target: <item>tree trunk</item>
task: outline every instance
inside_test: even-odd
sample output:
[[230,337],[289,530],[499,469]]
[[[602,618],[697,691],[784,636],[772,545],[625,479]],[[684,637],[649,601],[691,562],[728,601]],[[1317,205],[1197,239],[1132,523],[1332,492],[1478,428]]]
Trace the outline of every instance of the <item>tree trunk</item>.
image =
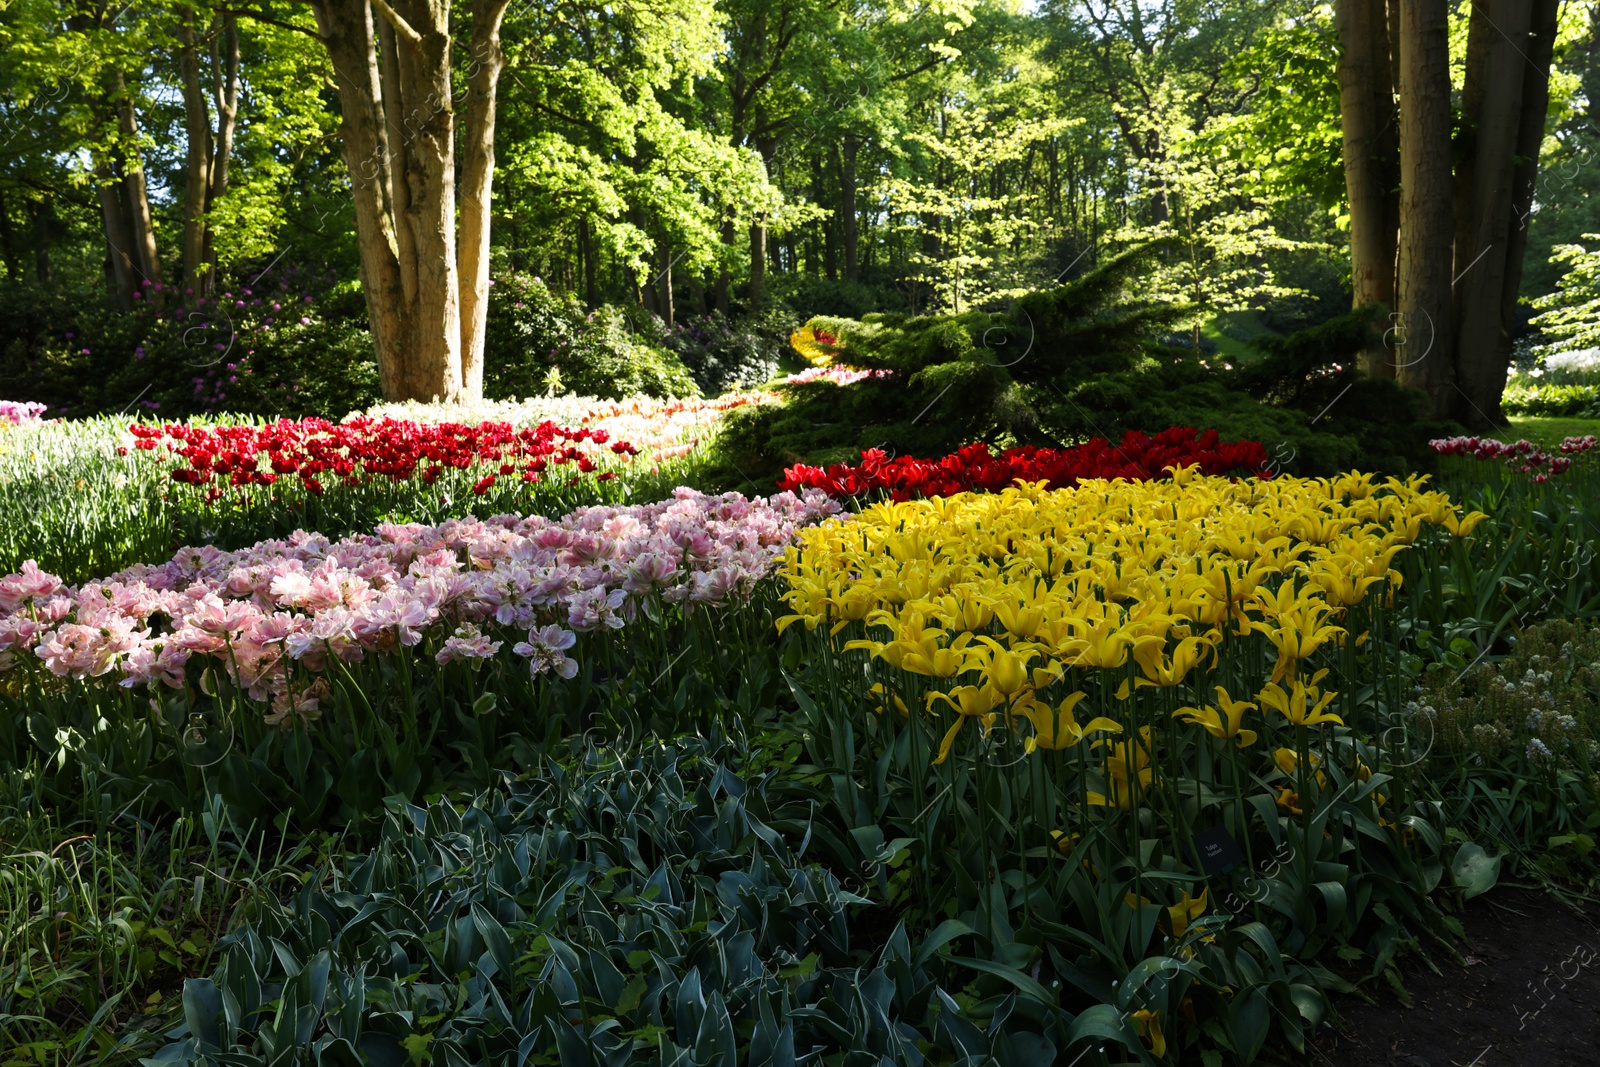
[[20,263],[16,248],[11,220],[9,213],[9,206],[5,201],[2,190],[0,190],[0,258],[3,258],[6,271],[6,281],[15,283],[20,273]]
[[1454,408],[1455,383],[1452,356],[1451,248],[1453,233],[1451,151],[1451,109],[1448,48],[1448,9],[1446,0],[1400,0],[1400,152],[1402,175],[1398,300],[1405,342],[1397,357],[1397,377],[1402,384],[1424,393],[1431,416],[1444,419]]
[[408,205],[398,222],[411,232],[415,259],[402,264],[403,275],[411,275],[417,310],[412,340],[413,350],[411,395],[456,400],[463,393],[459,277],[457,270],[454,125],[451,102],[449,12],[447,0],[411,0],[400,8],[401,17],[411,24],[421,39],[397,41],[399,90],[407,118],[402,154]]
[[853,134],[846,134],[842,140],[841,170],[840,175],[841,199],[840,211],[843,230],[843,241],[846,279],[851,282],[859,282],[859,218],[857,204],[857,165],[859,150],[859,138]]
[[376,0],[381,17],[376,31],[368,0],[321,0],[312,7],[336,74],[342,114],[341,137],[352,182],[362,282],[386,399],[457,400],[463,394],[462,335],[456,254],[454,120],[451,100],[448,9],[442,0]]
[[[1394,309],[1399,177],[1398,139],[1390,71],[1390,45],[1385,0],[1344,0],[1335,8],[1341,49],[1338,65],[1345,173],[1350,207],[1353,308],[1378,304]],[[1369,375],[1393,378],[1395,374],[1394,360],[1378,335],[1360,356],[1362,370]]]
[[[494,141],[498,79],[505,63],[500,41],[500,27],[509,0],[472,0],[472,60],[467,79],[468,95],[463,122],[460,220],[461,276],[461,331],[462,391],[469,398],[482,396],[484,345],[488,300],[492,186],[495,162]],[[587,262],[586,233],[579,235]]]
[[328,0],[312,7],[334,68],[341,107],[341,142],[352,185],[361,279],[385,399],[395,400],[413,398],[404,389],[410,377],[403,373],[412,307],[402,292],[390,173],[392,165],[384,116],[371,8],[358,0]]
[[125,312],[133,308],[133,295],[137,287],[137,269],[133,253],[133,241],[122,201],[122,184],[109,159],[102,158],[95,161],[96,186],[102,213],[102,221],[107,247],[107,282],[117,295],[119,305]]
[[208,104],[200,81],[200,62],[193,29],[186,12],[180,15],[176,31],[179,47],[179,67],[187,138],[181,248],[185,302],[191,305],[209,295],[213,279],[206,254],[206,208],[211,183],[212,139]]
[[717,311],[726,318],[731,312],[731,281],[727,263],[728,250],[732,248],[736,240],[737,233],[734,220],[730,217],[724,219],[721,229],[721,237],[725,252],[719,262],[715,285],[715,306]]
[[[1504,353],[1509,353],[1510,323],[1503,318],[1512,212],[1515,154],[1518,147],[1526,60],[1514,41],[1527,41],[1531,11],[1526,0],[1498,0],[1491,15],[1488,0],[1474,0],[1468,48],[1476,43],[1481,55],[1469,58],[1464,103],[1469,152],[1462,165],[1466,180],[1458,189],[1454,287],[1457,343],[1458,419],[1475,429],[1487,429],[1506,424],[1498,403],[1505,376]],[[1491,20],[1503,33],[1477,26]],[[1543,130],[1542,112],[1537,125]]]
[[[1510,366],[1513,339],[1510,332],[1516,323],[1518,299],[1528,238],[1528,219],[1532,210],[1540,149],[1544,137],[1549,98],[1549,77],[1560,9],[1560,0],[1534,0],[1530,35],[1523,50],[1529,62],[1521,68],[1524,80],[1512,182],[1511,215],[1515,223],[1508,231],[1505,280],[1501,296],[1501,318],[1507,329],[1499,362],[1502,369]],[[1498,409],[1505,384],[1504,369],[1486,396]],[[1592,27],[1600,31],[1600,6],[1593,10]]]
[[586,304],[590,310],[598,306],[596,276],[596,253],[587,215],[578,218],[578,237],[583,259],[583,280]]
[[34,254],[36,278],[40,287],[48,287],[52,280],[50,260],[51,224],[51,201],[47,198],[30,202],[30,207],[34,229]]
[[748,303],[752,310],[759,308],[764,301],[766,281],[766,255],[767,233],[765,215],[758,213],[750,226],[750,239],[751,261]]
[[[237,120],[240,58],[240,45],[235,15],[223,15],[222,39],[227,48],[226,65],[214,39],[211,52],[214,91],[217,114],[217,134],[210,169],[210,183],[207,191],[206,210],[208,215],[228,189],[231,152]],[[214,242],[214,229],[207,221],[202,249],[210,283],[214,286],[218,263]]]
[[[126,89],[121,73],[117,72],[113,75],[117,98],[114,102],[120,131],[124,140],[122,181],[134,266],[141,276],[141,287],[150,289],[149,298],[159,304],[162,299],[162,272],[154,234],[145,178],[137,146],[138,130],[132,96]],[[142,284],[145,280],[151,284],[147,287]]]
[[660,314],[668,327],[672,328],[675,324],[672,245],[669,238],[663,238],[660,244],[660,258],[662,265],[659,276]]

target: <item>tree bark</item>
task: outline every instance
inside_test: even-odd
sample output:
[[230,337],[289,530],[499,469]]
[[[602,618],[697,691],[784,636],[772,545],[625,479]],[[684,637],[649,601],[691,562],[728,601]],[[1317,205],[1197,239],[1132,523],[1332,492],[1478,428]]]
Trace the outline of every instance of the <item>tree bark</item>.
[[[500,28],[509,0],[472,0],[472,57],[467,80],[468,96],[463,118],[461,203],[460,207],[461,331],[462,391],[471,398],[482,395],[484,344],[488,299],[492,187],[495,163],[494,138],[498,79],[506,61],[500,44]],[[580,234],[584,257],[587,263],[586,234]]]
[[51,226],[51,201],[47,198],[30,202],[30,207],[34,229],[34,255],[36,280],[41,287],[48,287],[52,281],[50,258]]
[[134,265],[144,281],[150,282],[150,299],[159,304],[162,298],[162,270],[155,239],[144,172],[137,146],[138,130],[132,94],[127,92],[121,73],[116,71],[113,76],[116,90],[115,105],[120,133],[124,139],[122,180]]
[[750,239],[751,261],[748,302],[752,310],[759,308],[764,301],[766,282],[766,262],[767,228],[764,214],[758,213],[750,225]]
[[[1549,78],[1560,10],[1560,0],[1534,0],[1530,35],[1523,50],[1529,61],[1521,68],[1524,80],[1515,154],[1516,160],[1512,178],[1511,226],[1507,238],[1505,283],[1501,294],[1502,322],[1507,326],[1498,363],[1502,368],[1499,379],[1484,396],[1499,407],[1505,384],[1504,368],[1510,367],[1512,342],[1511,331],[1517,322],[1517,305],[1528,239],[1528,220],[1532,210],[1540,150],[1544,136],[1549,100]],[[1594,8],[1592,26],[1600,30],[1600,8]]]
[[841,169],[840,174],[841,200],[840,212],[841,216],[846,279],[851,282],[859,282],[859,220],[857,204],[857,165],[860,143],[856,134],[846,134],[842,139]]
[[0,190],[0,258],[3,258],[8,282],[15,282],[20,274],[20,261],[16,249],[13,230],[8,205],[5,201],[2,190]]
[[312,7],[336,74],[341,107],[341,142],[352,185],[359,258],[359,273],[365,297],[384,396],[391,400],[411,398],[403,390],[410,376],[403,374],[412,307],[403,294],[391,197],[390,158],[370,6],[359,0],[328,0]]
[[659,276],[660,315],[670,329],[675,325],[675,308],[673,280],[673,251],[670,239],[664,237],[660,244],[660,260],[662,265]]
[[[210,180],[207,192],[206,209],[208,214],[228,189],[231,152],[237,120],[240,58],[240,46],[235,15],[226,14],[222,22],[222,38],[227,50],[225,64],[214,39],[211,51],[214,95],[217,112],[217,132],[210,170]],[[214,228],[206,221],[202,252],[211,284],[215,284],[218,263],[214,242]]]
[[[386,399],[457,400],[463,395],[461,302],[456,257],[454,121],[450,82],[449,12],[445,0],[376,0],[320,0],[312,6],[336,73],[342,113],[341,139],[352,180],[362,281]],[[372,5],[382,14],[375,28]]]
[[[1509,324],[1504,317],[1515,164],[1521,122],[1525,57],[1513,41],[1527,41],[1531,10],[1526,0],[1498,0],[1491,15],[1488,0],[1474,0],[1469,42],[1481,51],[1467,63],[1468,82],[1463,95],[1470,138],[1462,169],[1466,180],[1458,190],[1454,288],[1457,348],[1458,420],[1479,430],[1506,424],[1499,405],[1510,341]],[[1486,27],[1479,33],[1478,23],[1491,21],[1503,34]],[[1542,134],[1543,113],[1536,122]]]
[[1446,0],[1400,0],[1400,120],[1399,137],[1402,178],[1398,300],[1405,342],[1397,357],[1398,381],[1423,393],[1432,417],[1447,418],[1455,407],[1451,297],[1453,225],[1451,155],[1451,109],[1448,48],[1448,10]]
[[176,30],[179,47],[179,66],[184,108],[186,139],[185,181],[181,248],[185,302],[191,304],[209,295],[213,280],[206,252],[206,213],[211,181],[213,149],[208,103],[201,85],[199,56],[189,12],[181,12]]
[[596,252],[587,216],[579,216],[577,225],[579,242],[583,260],[583,281],[585,289],[585,302],[591,310],[598,306],[596,276]]
[[122,183],[109,159],[102,158],[95,161],[96,186],[102,214],[102,223],[107,246],[107,281],[117,295],[119,307],[126,312],[133,308],[133,295],[137,287],[137,269],[133,252],[133,240],[122,201]]
[[[727,256],[726,250],[718,267],[715,286],[715,307],[720,314],[726,317],[731,312],[731,280],[726,260]],[[736,240],[737,233],[734,220],[730,217],[724,219],[721,229],[721,237],[725,250],[732,248]]]
[[[1338,65],[1345,173],[1350,210],[1353,308],[1378,304],[1394,309],[1399,203],[1399,151],[1390,62],[1390,46],[1385,0],[1342,0],[1335,10],[1341,50]],[[1362,370],[1371,376],[1395,377],[1394,360],[1379,336],[1360,355]]]

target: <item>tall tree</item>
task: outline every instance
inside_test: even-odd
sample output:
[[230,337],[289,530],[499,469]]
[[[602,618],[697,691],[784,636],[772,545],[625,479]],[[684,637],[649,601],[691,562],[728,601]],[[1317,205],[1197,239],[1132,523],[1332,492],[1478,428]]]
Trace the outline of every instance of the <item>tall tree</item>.
[[[1391,60],[1391,44],[1386,0],[1344,0],[1335,8],[1340,50],[1338,65],[1343,142],[1343,158],[1349,205],[1353,303],[1356,308],[1377,304],[1395,308],[1397,246],[1399,225],[1399,144]],[[1389,348],[1379,339],[1362,353],[1362,370],[1374,376],[1395,377],[1395,367]]]
[[[194,302],[211,296],[217,274],[217,259],[210,214],[228,189],[229,169],[237,117],[240,82],[240,42],[236,17],[232,14],[211,17],[197,30],[194,13],[180,11],[176,28],[185,117],[186,159],[182,248],[186,291]],[[202,46],[208,59],[212,95],[209,103],[202,76]],[[212,128],[210,113],[213,102],[216,110],[216,130]]]
[[[1550,102],[1550,74],[1559,30],[1560,0],[1468,0],[1463,79],[1458,108],[1451,103],[1450,6],[1445,0],[1387,0],[1340,0],[1341,94],[1355,302],[1397,305],[1404,346],[1394,355],[1396,377],[1425,394],[1432,415],[1484,429],[1505,423],[1500,401],[1509,360],[1539,158]],[[1390,217],[1387,84],[1398,81],[1399,212]],[[1384,300],[1384,278],[1390,238],[1398,236],[1394,300]],[[1365,360],[1368,373],[1387,374],[1391,368],[1380,358]]]
[[1398,381],[1425,394],[1435,413],[1442,415],[1452,410],[1454,389],[1452,272],[1453,180],[1451,169],[1451,110],[1448,35],[1448,6],[1446,0],[1400,0],[1399,139],[1401,170],[1398,306],[1404,326],[1404,345],[1396,359]]
[[[508,0],[473,0],[474,41],[486,46],[468,85],[488,97],[466,108],[462,136],[470,196],[459,205],[462,230],[472,244],[465,256],[471,267],[471,313],[463,320],[457,239],[456,106],[452,84],[452,47],[449,0],[317,0],[312,4],[320,35],[333,64],[343,120],[341,135],[353,190],[362,279],[383,390],[387,399],[457,399],[481,394],[481,336],[488,263],[484,254],[493,169],[494,94],[499,72],[498,31]],[[463,328],[473,335],[464,345]]]

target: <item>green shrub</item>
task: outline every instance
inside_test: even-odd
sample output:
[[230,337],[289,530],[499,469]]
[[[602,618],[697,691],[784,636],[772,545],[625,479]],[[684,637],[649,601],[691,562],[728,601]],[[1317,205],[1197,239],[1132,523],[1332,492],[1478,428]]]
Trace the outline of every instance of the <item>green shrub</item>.
[[636,332],[652,344],[675,355],[690,372],[703,395],[714,396],[736,389],[758,386],[774,378],[784,357],[792,353],[787,338],[798,323],[794,315],[783,308],[773,308],[754,316],[730,319],[713,310],[709,315],[682,320],[670,328],[658,317],[642,310],[629,318]]
[[902,310],[906,306],[904,296],[895,286],[861,281],[856,282],[794,273],[786,273],[772,276],[767,295],[803,314],[818,314],[858,319],[870,313]]
[[1502,409],[1509,415],[1549,417],[1600,417],[1600,385],[1586,384],[1538,384],[1515,380],[1508,384],[1502,398]]
[[616,399],[634,395],[691,397],[700,395],[688,369],[673,353],[651,343],[649,338],[634,331],[624,311],[609,304],[587,313],[575,294],[554,292],[537,277],[511,272],[497,277],[490,291],[485,344],[485,396],[496,399],[554,393],[571,393]]
[[841,364],[883,373],[845,387],[823,380],[790,387],[788,405],[733,412],[719,441],[717,475],[730,485],[765,488],[789,464],[853,461],[862,448],[878,447],[899,455],[937,458],[977,439],[996,444],[1064,444],[1098,436],[1116,440],[1126,430],[1155,432],[1177,424],[1219,431],[1225,438],[1262,441],[1277,470],[1321,476],[1358,467],[1394,475],[1433,468],[1437,459],[1426,443],[1457,428],[1420,420],[1414,396],[1392,382],[1363,378],[1354,364],[1367,339],[1370,313],[1351,314],[1284,337],[1262,336],[1251,342],[1262,358],[1241,368],[1207,366],[1195,350],[1163,344],[1178,310],[1169,305],[1129,304],[1129,293],[1151,250],[1137,247],[1063,286],[1028,294],[1005,313],[918,316],[871,314],[858,321],[818,315],[808,325],[834,339],[823,347]]
[[[189,308],[144,300],[131,312],[121,312],[98,291],[70,292],[7,288],[0,309],[10,336],[0,357],[0,392],[25,399],[37,399],[73,414],[133,411],[174,418],[225,411],[246,414],[299,416],[346,411],[370,405],[378,398],[378,380],[363,298],[355,284],[333,285],[331,277],[290,267],[245,285],[224,285],[217,296]],[[39,302],[31,313],[19,307],[32,297]]]
[[1369,312],[1347,315],[1285,337],[1260,336],[1251,342],[1263,358],[1244,367],[1206,367],[1191,349],[1165,349],[1126,372],[1109,372],[1089,378],[1076,387],[1034,393],[1043,424],[1055,437],[1115,436],[1128,429],[1157,430],[1173,424],[1218,430],[1225,438],[1261,440],[1276,467],[1289,473],[1322,476],[1356,468],[1398,475],[1434,469],[1437,461],[1426,441],[1453,431],[1454,425],[1420,421],[1416,397],[1391,381],[1363,377],[1355,367],[1357,353],[1365,343]]

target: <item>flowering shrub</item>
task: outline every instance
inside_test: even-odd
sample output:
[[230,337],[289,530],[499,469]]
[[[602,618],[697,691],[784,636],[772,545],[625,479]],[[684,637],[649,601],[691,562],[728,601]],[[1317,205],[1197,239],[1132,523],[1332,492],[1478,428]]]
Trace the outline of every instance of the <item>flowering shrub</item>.
[[1007,449],[995,455],[985,443],[974,443],[940,459],[889,458],[879,449],[863,451],[860,465],[834,464],[825,469],[802,465],[788,467],[778,485],[785,490],[815,487],[837,497],[856,497],[883,492],[897,502],[917,496],[946,496],[971,490],[998,491],[1021,481],[1044,481],[1053,487],[1067,487],[1089,478],[1144,480],[1163,477],[1167,468],[1195,465],[1207,475],[1246,473],[1268,477],[1270,469],[1264,449],[1258,442],[1223,443],[1215,431],[1200,432],[1188,427],[1172,427],[1154,436],[1130,430],[1116,446],[1101,437],[1070,448],[1054,449],[1029,446]]
[[28,425],[37,423],[46,409],[46,405],[34,402],[20,402],[0,400],[0,422],[12,425]]
[[1490,438],[1458,437],[1429,441],[1430,447],[1439,455],[1471,457],[1480,460],[1499,459],[1515,472],[1528,475],[1537,483],[1544,483],[1552,476],[1561,475],[1571,469],[1578,458],[1596,447],[1600,442],[1594,435],[1566,437],[1557,448],[1559,455],[1552,456],[1540,446],[1525,439],[1509,443]]

